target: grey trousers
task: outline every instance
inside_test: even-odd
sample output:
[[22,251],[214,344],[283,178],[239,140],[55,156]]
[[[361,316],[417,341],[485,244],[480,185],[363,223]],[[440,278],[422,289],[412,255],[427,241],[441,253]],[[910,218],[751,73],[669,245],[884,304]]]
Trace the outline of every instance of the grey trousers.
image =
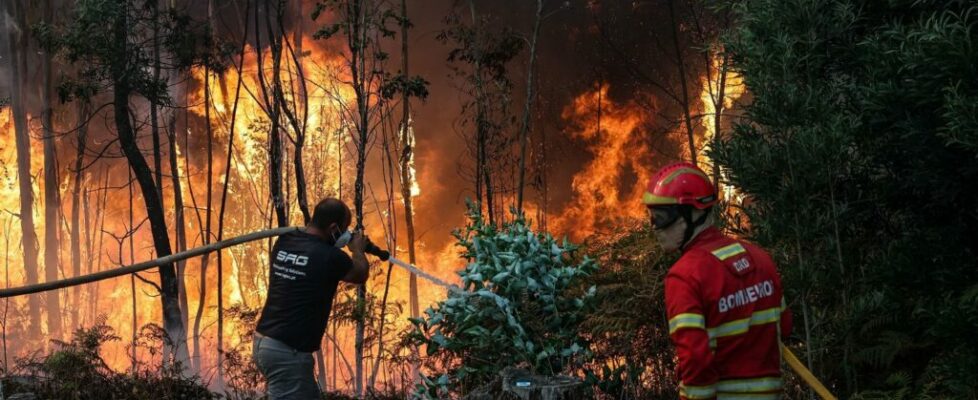
[[253,360],[266,380],[267,386],[268,400],[317,400],[321,398],[321,393],[314,377],[314,362],[312,353],[300,352],[285,344],[272,338],[262,336],[256,333],[253,342]]

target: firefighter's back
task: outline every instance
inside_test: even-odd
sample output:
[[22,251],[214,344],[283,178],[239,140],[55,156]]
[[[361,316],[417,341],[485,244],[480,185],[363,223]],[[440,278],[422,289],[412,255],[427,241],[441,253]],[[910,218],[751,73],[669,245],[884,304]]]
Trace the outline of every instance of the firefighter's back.
[[717,398],[778,398],[781,391],[780,354],[780,335],[790,329],[790,320],[783,320],[784,307],[781,282],[774,263],[766,252],[753,244],[733,239],[712,229],[700,240],[696,240],[681,259],[673,273],[691,275],[686,278],[698,284],[710,349],[713,354],[713,368],[717,375],[716,390]]

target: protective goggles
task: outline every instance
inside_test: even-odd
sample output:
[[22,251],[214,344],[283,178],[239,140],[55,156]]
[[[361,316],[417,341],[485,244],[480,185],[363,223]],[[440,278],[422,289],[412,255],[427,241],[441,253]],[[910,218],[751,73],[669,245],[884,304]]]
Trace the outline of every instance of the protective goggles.
[[654,230],[659,230],[666,229],[677,221],[681,216],[679,208],[674,206],[664,207],[658,206],[660,207],[648,207],[650,222]]

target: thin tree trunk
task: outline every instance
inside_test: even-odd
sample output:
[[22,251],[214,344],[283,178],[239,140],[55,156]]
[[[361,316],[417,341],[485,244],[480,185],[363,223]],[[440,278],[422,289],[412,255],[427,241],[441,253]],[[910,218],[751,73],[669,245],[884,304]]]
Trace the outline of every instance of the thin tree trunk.
[[[294,108],[291,112],[287,112],[291,117],[296,136],[294,147],[294,156],[293,160],[295,173],[297,202],[306,224],[311,220],[303,160],[303,149],[305,142],[308,111],[308,95],[302,63],[303,29],[301,10],[303,3],[299,0],[296,4],[296,20],[293,33],[294,48],[290,49],[291,58],[296,69],[296,76],[294,80],[298,80],[297,89],[298,104],[293,104]],[[303,109],[300,123],[298,114],[300,105]],[[281,28],[282,22],[280,17],[279,25]]]
[[[79,276],[81,272],[81,238],[80,223],[82,176],[83,178],[82,167],[87,139],[87,121],[89,113],[89,103],[85,101],[78,101],[77,151],[74,166],[74,184],[72,189],[71,234],[70,238],[72,270],[73,276]],[[79,316],[81,287],[72,288],[71,311],[71,327],[76,328],[80,327],[80,320]],[[86,206],[86,227],[88,222]]]
[[[281,127],[279,118],[281,105],[276,99],[273,103],[273,108],[270,134],[270,186],[274,209],[277,220],[278,226],[288,226],[288,218],[285,209],[285,203],[282,186],[283,184],[283,147],[281,133]],[[279,63],[277,56],[275,61],[273,61],[273,74],[279,74]],[[280,88],[276,87],[272,89],[280,92]]]
[[[42,80],[40,97],[43,107],[41,116],[43,131],[44,196],[45,212],[44,230],[45,238],[44,254],[45,278],[49,281],[57,280],[60,268],[59,257],[60,245],[59,241],[60,223],[60,189],[56,164],[57,160],[57,151],[53,135],[53,108],[50,96],[51,92],[51,55],[45,51],[42,56],[41,70]],[[53,338],[61,338],[62,332],[61,310],[59,292],[48,292],[46,301],[47,305],[48,337]],[[45,22],[53,24],[51,0],[45,0],[42,4]]]
[[[217,242],[223,241],[224,225],[224,220],[226,209],[233,155],[235,133],[234,129],[243,79],[238,79],[235,91],[232,109],[228,126],[228,135],[229,135],[221,197],[220,208],[218,218],[218,227]],[[218,272],[217,276],[218,296],[217,300],[218,306],[218,368],[219,382],[223,384],[223,367],[221,362],[223,354],[223,251],[217,251],[217,258]],[[242,44],[240,61],[236,67],[237,76],[241,77],[248,34],[247,14],[244,23],[244,40]],[[246,4],[246,10],[250,8],[250,4]]]
[[[385,129],[383,137],[384,162],[383,174],[387,199],[387,209],[385,231],[385,235],[388,239],[387,248],[391,250],[392,256],[396,256],[396,227],[394,221],[396,221],[396,213],[394,201],[394,176],[397,170],[391,152],[391,139]],[[393,263],[388,263],[388,269],[386,275],[384,291],[382,298],[377,338],[378,348],[370,377],[368,383],[368,391],[374,389],[378,373],[383,360],[384,346],[384,335],[386,324],[386,315],[393,268]],[[371,194],[374,200],[375,208],[380,210],[376,197],[371,188]]]
[[[169,164],[173,197],[176,251],[181,252],[187,250],[185,212],[181,181],[177,155],[176,118],[176,111],[173,111],[168,122],[167,136],[169,145]],[[179,284],[179,301],[181,312],[181,320],[185,327],[189,324],[189,308],[186,281],[186,261],[178,261],[176,267]],[[190,360],[190,366],[195,372],[200,373],[199,360],[195,358]],[[198,336],[193,337],[195,350]]]
[[[201,263],[199,273],[199,288],[197,309],[195,313],[193,330],[194,340],[193,358],[198,367],[202,369],[202,363],[200,351],[201,326],[203,315],[203,311],[206,306],[207,298],[207,287],[206,274],[209,264],[209,256],[200,257]],[[187,184],[192,204],[192,208],[195,212],[198,223],[198,227],[206,238],[205,224],[201,216],[194,192],[192,181],[189,178]],[[184,159],[189,175],[189,153],[185,153]],[[189,149],[189,138],[187,138],[188,145],[184,147]]]
[[[205,82],[204,87],[205,97],[205,123],[207,135],[207,160],[205,229],[203,242],[205,246],[210,243],[212,235],[213,205],[213,129],[211,120],[210,79],[211,72],[205,68]],[[223,327],[221,318],[222,294],[222,286],[221,277],[218,277],[218,291],[216,295],[218,306],[218,317],[216,363],[218,375],[218,379],[217,383],[218,387],[222,387],[224,382],[222,369],[223,349]],[[206,253],[202,258],[209,260],[211,255]],[[202,280],[207,278],[202,275]]]
[[[348,37],[348,47],[351,52],[351,61],[350,65],[358,112],[357,161],[354,200],[356,215],[356,230],[363,230],[364,182],[364,176],[369,133],[369,104],[366,71],[366,48],[367,36],[365,22],[368,7],[367,0],[350,0],[348,14],[348,22],[350,26]],[[364,384],[363,366],[366,304],[366,294],[365,283],[357,286],[357,317],[355,332],[355,377],[354,381],[355,395],[360,398],[363,394]]]
[[676,53],[676,59],[681,87],[681,95],[684,121],[686,126],[689,144],[690,156],[690,162],[697,166],[697,154],[688,93],[688,86],[683,54],[682,49],[680,47],[678,35],[678,21],[675,13],[674,0],[669,0],[668,5],[672,30],[672,34],[673,42]]
[[[726,87],[726,77],[729,65],[729,57],[725,52],[722,57],[721,64],[718,69],[719,76],[717,78],[717,95],[714,100],[714,108],[715,112],[714,121],[714,133],[713,142],[718,143],[721,138],[721,121],[725,105]],[[718,162],[714,161],[713,164],[714,186],[715,190],[719,193],[720,185],[720,167]]]
[[[413,189],[415,177],[410,173],[413,166],[415,140],[411,125],[410,97],[405,90],[402,94],[402,120],[400,126],[400,144],[401,152],[399,158],[401,193],[405,212],[405,218],[409,264],[416,265],[416,234],[414,220]],[[409,76],[409,62],[408,29],[410,24],[407,9],[406,0],[401,0],[402,64],[403,76]],[[420,317],[420,310],[418,276],[412,271],[409,276],[409,311],[412,318]],[[418,355],[416,349],[412,349],[414,355],[411,370],[413,382],[418,378],[419,366],[416,360]]]
[[[82,197],[82,212],[84,216],[85,259],[85,265],[87,265],[87,272],[90,273],[94,271],[92,251],[92,242],[93,238],[92,234],[90,214],[90,194],[87,189]],[[95,318],[88,312],[81,323],[86,325],[91,323]],[[92,295],[94,289],[90,286],[87,291],[89,296],[85,304],[94,302]],[[75,301],[75,307],[81,308],[81,302]]]
[[[131,341],[130,345],[131,367],[131,374],[135,376],[138,370],[137,345],[138,318],[135,280],[136,274],[132,273],[130,277],[131,301]],[[130,265],[135,263],[135,247],[134,242],[136,229],[134,223],[134,203],[132,171],[130,169],[128,179],[128,192],[129,210],[128,214],[129,218],[129,225],[127,234],[129,241],[129,253]],[[121,247],[123,242],[120,242],[119,263],[123,263]],[[123,240],[127,237],[123,236]]]
[[[476,124],[477,133],[476,138],[476,169],[477,203],[481,214],[482,206],[483,190],[484,186],[485,203],[490,225],[494,225],[493,189],[491,175],[491,168],[488,156],[487,146],[489,142],[487,101],[484,83],[482,77],[482,64],[477,55],[473,74],[475,79],[477,111]],[[478,41],[481,30],[480,23],[477,17],[474,1],[469,0],[470,15],[477,39],[476,46],[482,46]]]
[[[413,134],[410,130],[410,97],[407,91],[402,92],[402,117],[400,142],[402,151],[399,157],[400,164],[401,192],[404,204],[408,246],[409,264],[416,265],[415,228],[413,218],[413,207],[412,188],[414,183],[410,171],[414,148],[414,139]],[[409,76],[408,49],[408,29],[409,23],[407,11],[406,0],[401,0],[402,22],[401,26],[402,38],[402,67],[404,76]],[[420,314],[417,275],[411,272],[409,279],[409,305],[411,318],[417,318]]]
[[[162,204],[163,188],[161,149],[158,116],[158,103],[156,97],[152,97],[148,99],[150,103],[150,125],[153,144],[153,154],[155,177],[159,195],[160,193]],[[159,37],[159,9],[158,0],[149,0],[148,3],[152,10],[153,27],[152,32],[153,43],[152,47],[153,57],[153,66],[152,68],[154,81],[159,81],[161,72],[161,59]]]
[[[331,345],[332,353],[332,386],[334,390],[337,390],[338,384],[338,353],[337,344],[334,340]],[[332,338],[337,334],[337,330],[338,322],[334,319],[332,323]]]
[[540,214],[538,219],[541,232],[542,231],[547,231],[547,215],[549,215],[549,185],[548,174],[549,168],[548,159],[546,130],[542,127],[540,130],[541,134],[541,152],[540,165],[537,170],[541,171],[540,177],[542,190],[541,191]]
[[[11,56],[11,113],[14,121],[19,192],[20,196],[20,222],[22,234],[22,244],[25,279],[28,284],[38,283],[38,254],[37,238],[33,218],[33,209],[34,197],[31,172],[31,146],[23,86],[27,72],[27,29],[22,2],[10,1],[8,5],[12,18],[3,18],[7,25],[9,52]],[[27,301],[29,319],[28,326],[28,335],[33,338],[41,338],[41,313],[40,296],[32,295]],[[19,36],[13,32],[20,32]]]
[[533,90],[534,81],[533,83],[536,52],[536,47],[539,34],[543,4],[543,0],[537,0],[537,5],[534,26],[530,44],[530,50],[527,77],[526,96],[526,100],[520,132],[520,150],[517,207],[517,209],[522,213],[524,195],[527,145],[531,116],[532,106],[535,101]]
[[[98,225],[98,243],[95,247],[98,254],[97,260],[94,264],[99,271],[102,264],[103,257],[105,253],[100,250],[104,248],[105,224],[105,216],[103,211],[106,209],[108,190],[109,173],[107,169],[103,173],[102,186],[100,187],[101,193],[101,198],[96,197],[96,225]],[[92,286],[91,303],[91,314],[94,318],[98,318],[99,302],[99,282],[95,282]]]
[[[12,232],[10,225],[11,219],[7,219],[4,223],[3,227],[4,245],[4,287],[9,287],[10,285],[9,269],[10,247],[10,235]],[[10,302],[10,298],[4,300],[2,319],[2,331],[0,334],[2,334],[3,370],[10,371],[9,364],[7,342],[7,318]]]

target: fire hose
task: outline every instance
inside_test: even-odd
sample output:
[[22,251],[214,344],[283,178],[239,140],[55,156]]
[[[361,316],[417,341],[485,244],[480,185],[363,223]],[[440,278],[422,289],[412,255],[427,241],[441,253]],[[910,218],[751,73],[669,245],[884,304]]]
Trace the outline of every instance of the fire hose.
[[838,400],[814,375],[797,357],[788,347],[781,345],[781,351],[785,361],[802,379],[806,384],[810,387],[824,400]]
[[[17,287],[0,289],[0,299],[43,292],[71,287],[144,271],[156,267],[181,261],[215,252],[228,247],[278,236],[304,229],[299,227],[281,227],[256,232],[220,241],[185,251],[127,266],[64,279]],[[388,252],[368,242],[366,252],[400,267],[434,284],[456,293],[464,291],[457,286],[444,281],[411,264],[390,256]],[[837,399],[787,347],[781,346],[782,354],[787,364],[824,400],[833,400]]]

